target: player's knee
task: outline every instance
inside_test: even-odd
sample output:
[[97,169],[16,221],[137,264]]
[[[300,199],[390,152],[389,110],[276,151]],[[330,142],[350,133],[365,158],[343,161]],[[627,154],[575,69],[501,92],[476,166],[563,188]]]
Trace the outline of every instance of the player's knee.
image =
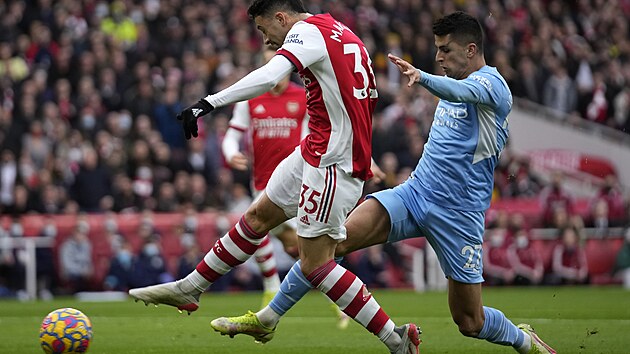
[[253,229],[257,231],[262,228],[263,228],[264,220],[261,220],[260,215],[260,214],[257,210],[255,203],[249,207],[243,216],[244,219],[247,224]]
[[319,267],[315,262],[312,262],[307,259],[302,259],[300,265],[301,270],[305,277],[309,275]]
[[347,245],[343,244],[346,242],[341,242],[336,246],[335,253],[335,257],[342,257],[348,254],[348,249]]

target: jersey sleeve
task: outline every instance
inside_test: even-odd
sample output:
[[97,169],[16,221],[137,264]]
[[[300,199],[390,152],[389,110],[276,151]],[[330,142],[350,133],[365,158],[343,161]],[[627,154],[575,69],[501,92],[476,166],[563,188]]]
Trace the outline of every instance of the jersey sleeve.
[[310,132],[310,130],[308,126],[310,118],[310,116],[306,113],[303,119],[301,133],[300,140],[304,139]]
[[240,141],[243,133],[247,131],[249,127],[251,119],[249,111],[249,105],[248,101],[242,101],[235,104],[232,116],[229,122],[229,128],[226,133],[222,142],[221,148],[227,162],[240,151]]
[[248,74],[244,77],[232,85],[214,94],[209,95],[204,98],[209,104],[216,108],[224,106],[229,104],[254,98],[270,90],[294,70],[294,66],[289,60],[284,57],[274,56],[271,60],[261,67]]
[[464,80],[457,80],[444,76],[440,76],[434,75],[421,71],[420,85],[424,87],[439,98],[452,102],[457,102],[479,104],[483,104],[491,106],[496,106],[498,101],[497,93],[493,90],[491,77],[478,72],[472,74]]
[[236,103],[234,107],[232,117],[229,122],[229,126],[242,132],[246,131],[250,125],[251,118],[249,110],[249,101],[242,101]]
[[315,25],[304,22],[297,22],[288,33],[282,46],[276,53],[287,57],[294,65],[300,71],[309,66],[324,59],[327,52],[325,42],[320,32]]

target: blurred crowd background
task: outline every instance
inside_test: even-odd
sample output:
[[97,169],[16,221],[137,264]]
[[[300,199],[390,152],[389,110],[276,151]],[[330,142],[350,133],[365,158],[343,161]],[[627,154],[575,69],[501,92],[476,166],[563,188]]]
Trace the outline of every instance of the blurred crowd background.
[[[0,4],[0,214],[15,217],[2,233],[13,236],[22,214],[62,215],[87,213],[196,212],[242,213],[251,202],[249,175],[228,169],[219,148],[233,107],[220,109],[204,120],[200,138],[186,141],[175,115],[185,107],[210,93],[229,85],[260,65],[261,37],[247,17],[248,0],[146,0],[142,1],[50,0],[22,1],[2,0]],[[435,64],[431,24],[435,18],[460,9],[480,18],[486,33],[485,52],[488,64],[497,67],[508,83],[515,98],[547,106],[558,120],[573,121],[587,120],[630,134],[630,0],[531,0],[449,1],[427,0],[361,0],[333,1],[315,0],[306,2],[311,13],[329,12],[362,38],[371,54],[379,88],[379,101],[373,123],[373,156],[387,176],[380,184],[369,183],[365,192],[391,187],[406,179],[422,154],[437,101],[427,90],[401,88],[399,71],[385,60],[388,53],[398,54],[426,72],[440,73]],[[629,221],[627,186],[612,178],[603,184],[586,217],[573,215],[570,192],[562,191],[562,174],[544,179],[529,168],[528,158],[510,153],[509,146],[496,173],[495,200],[507,198],[541,198],[540,226],[520,220],[520,228],[539,227],[555,228],[558,240],[568,227],[580,234],[583,227],[625,227]],[[488,221],[490,228],[509,229],[508,217],[493,215]],[[512,228],[506,239],[516,239],[517,229]]]

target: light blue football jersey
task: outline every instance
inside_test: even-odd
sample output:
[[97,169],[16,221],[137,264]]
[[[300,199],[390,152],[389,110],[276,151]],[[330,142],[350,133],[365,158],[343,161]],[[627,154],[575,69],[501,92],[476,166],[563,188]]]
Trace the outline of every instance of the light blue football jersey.
[[435,204],[457,210],[484,211],[489,207],[493,188],[495,166],[508,138],[508,115],[512,107],[512,96],[506,82],[494,67],[485,66],[462,80],[458,80],[421,72],[421,85],[440,98],[435,113],[428,140],[425,145],[423,154],[409,181],[411,186]]

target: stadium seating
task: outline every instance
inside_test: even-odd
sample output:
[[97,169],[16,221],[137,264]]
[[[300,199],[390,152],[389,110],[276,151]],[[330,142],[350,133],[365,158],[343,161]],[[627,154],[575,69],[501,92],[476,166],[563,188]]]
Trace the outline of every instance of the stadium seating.
[[[617,283],[610,273],[614,262],[614,256],[623,244],[623,239],[619,237],[590,239],[586,240],[586,250],[592,284],[608,284]],[[172,274],[176,273],[177,261],[182,252],[180,239],[183,216],[177,213],[153,214],[154,230],[159,234],[163,253],[168,265],[168,269]],[[112,251],[105,234],[103,215],[89,215],[87,218],[90,225],[89,237],[92,243],[95,272],[92,287],[97,290],[102,287],[102,282],[107,272]],[[219,215],[215,213],[198,214],[198,227],[195,236],[203,252],[207,252],[219,236],[216,222]],[[137,233],[138,228],[143,219],[141,214],[121,214],[116,216],[120,233],[130,242],[135,252],[141,250],[142,242]],[[75,215],[62,215],[54,217],[58,230],[54,251],[56,256],[58,246],[69,236],[75,226],[77,218]],[[559,241],[552,238],[542,238],[533,233],[533,245],[543,257],[546,269],[550,269],[553,246]],[[38,215],[27,215],[22,217],[25,237],[38,236],[46,218]],[[410,287],[411,283],[405,276],[402,269],[389,265],[388,269],[392,274],[391,287]],[[512,203],[504,202],[492,207],[518,210],[521,212],[529,210],[535,215],[531,199]],[[413,239],[403,243],[401,257],[408,259],[413,249],[423,248],[425,244],[424,239]],[[357,262],[362,251],[358,251],[346,258],[351,262]],[[0,224],[6,227],[11,220],[7,217],[0,217]],[[230,225],[238,220],[238,215],[227,215]]]

